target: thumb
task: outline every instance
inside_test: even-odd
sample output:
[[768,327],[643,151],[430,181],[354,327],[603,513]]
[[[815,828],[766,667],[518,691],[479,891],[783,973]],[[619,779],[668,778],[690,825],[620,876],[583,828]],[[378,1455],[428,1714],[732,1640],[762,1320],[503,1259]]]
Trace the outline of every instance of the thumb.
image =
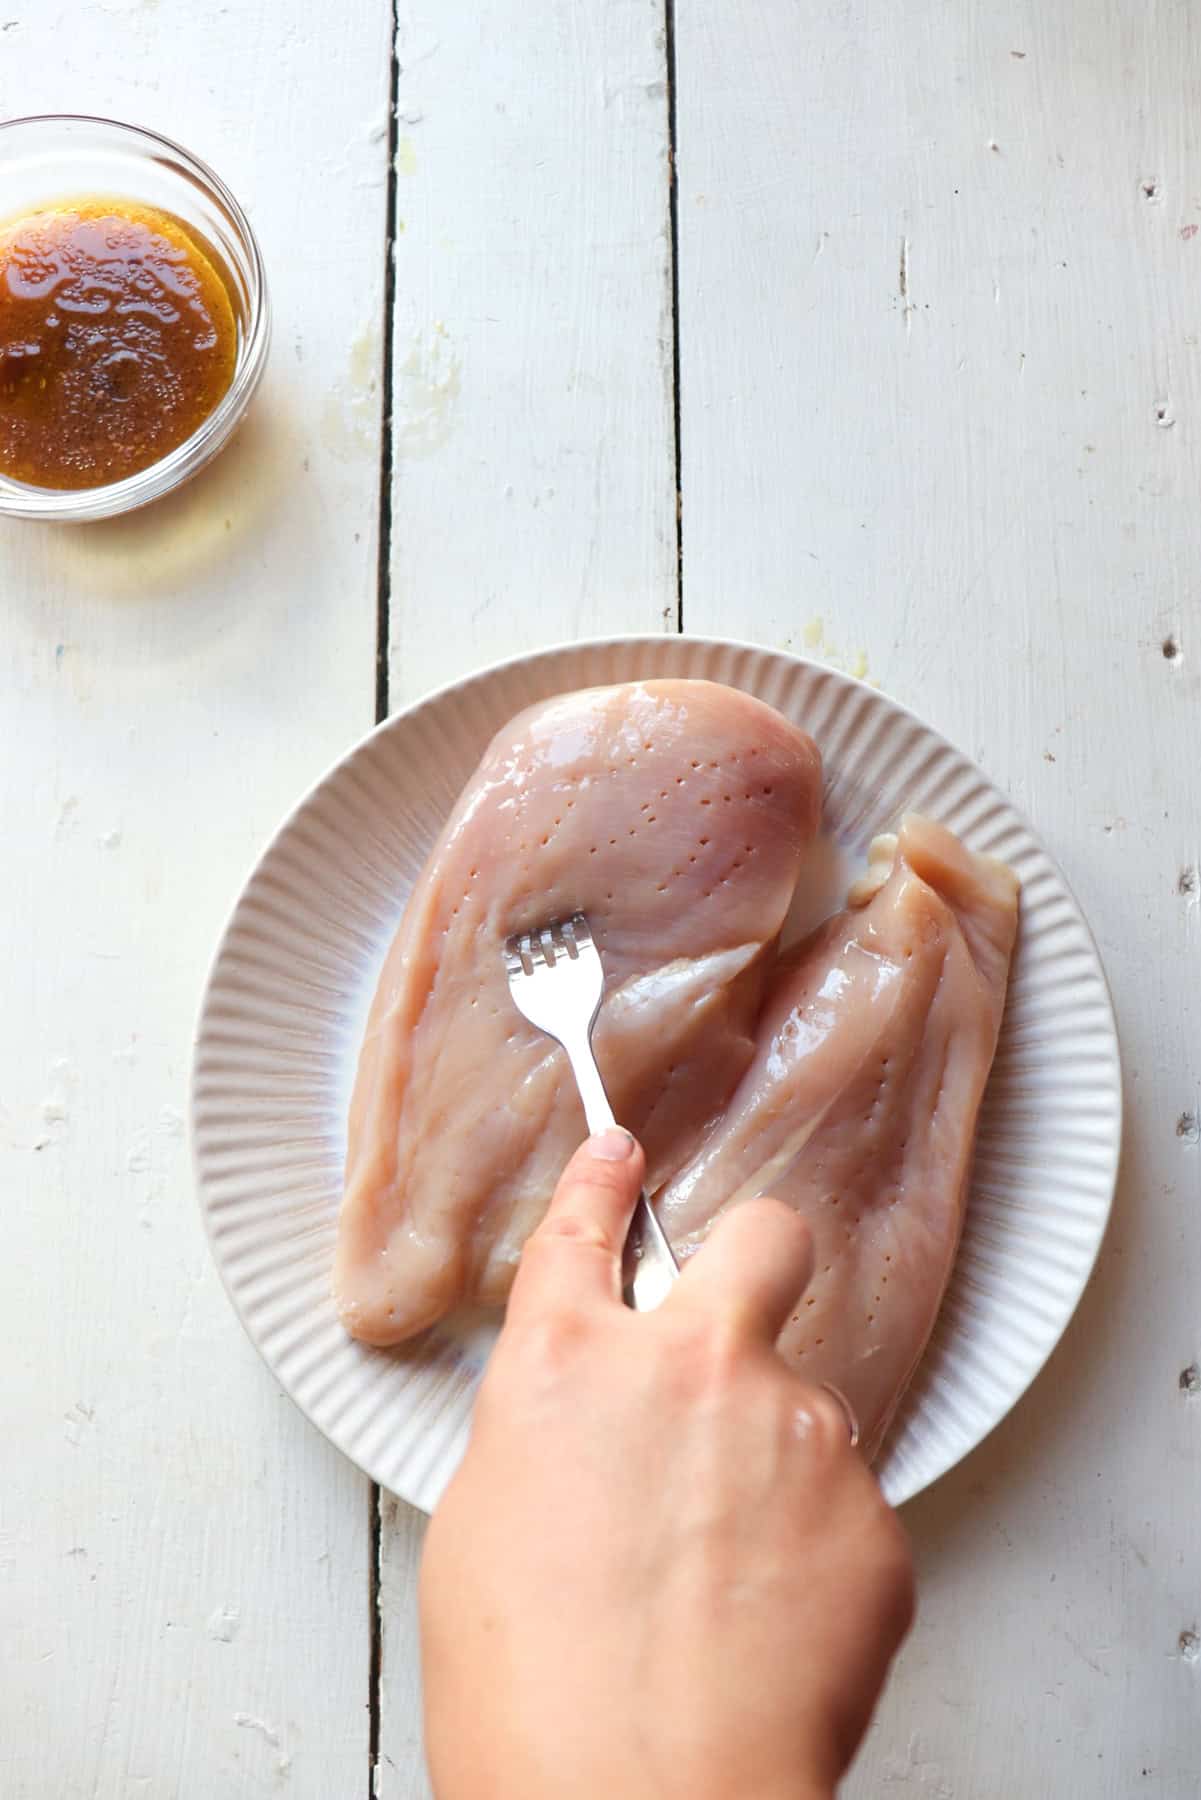
[[588,1138],[575,1153],[563,1173],[542,1223],[526,1242],[509,1304],[510,1316],[543,1310],[550,1304],[595,1299],[621,1301],[621,1254],[646,1167],[642,1150],[630,1133],[616,1127]]
[[734,1323],[748,1336],[772,1345],[811,1279],[814,1261],[813,1237],[806,1223],[788,1206],[772,1198],[755,1198],[732,1205],[723,1213],[701,1250],[687,1263],[669,1302],[678,1310],[697,1309]]

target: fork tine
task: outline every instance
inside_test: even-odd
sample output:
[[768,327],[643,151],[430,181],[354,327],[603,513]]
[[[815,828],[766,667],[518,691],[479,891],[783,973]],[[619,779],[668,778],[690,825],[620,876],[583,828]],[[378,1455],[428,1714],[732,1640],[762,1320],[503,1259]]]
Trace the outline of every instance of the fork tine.
[[552,921],[546,926],[510,936],[505,942],[504,951],[506,971],[510,978],[532,975],[541,968],[554,969],[557,963],[565,957],[574,961],[593,946],[593,937],[585,916],[578,913],[567,919]]
[[[580,913],[556,919],[507,940],[505,954],[510,990],[517,1010],[529,1023],[563,1047],[579,1089],[589,1130],[595,1131],[613,1123],[613,1115],[591,1047],[591,1035],[604,994],[604,969],[586,917]],[[639,1198],[626,1255],[625,1294],[628,1303],[642,1310],[659,1302],[678,1271],[672,1251],[644,1192]]]

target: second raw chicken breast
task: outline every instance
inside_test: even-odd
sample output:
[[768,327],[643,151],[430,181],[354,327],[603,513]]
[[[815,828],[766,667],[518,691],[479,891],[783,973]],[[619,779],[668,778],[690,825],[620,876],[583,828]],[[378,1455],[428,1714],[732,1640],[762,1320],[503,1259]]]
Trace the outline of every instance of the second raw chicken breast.
[[967,850],[951,833],[923,818],[909,816],[896,837],[876,840],[867,876],[851,889],[848,907],[777,965],[759,1026],[757,1052],[717,1129],[657,1198],[659,1215],[678,1252],[693,1251],[726,1205],[768,1193],[793,1206],[811,1224],[816,1248],[816,1273],[779,1345],[804,1376],[840,1387],[857,1415],[866,1455],[873,1456],[932,1330],[960,1238],[977,1114],[997,1043],[1017,925],[1018,883],[1008,867]]

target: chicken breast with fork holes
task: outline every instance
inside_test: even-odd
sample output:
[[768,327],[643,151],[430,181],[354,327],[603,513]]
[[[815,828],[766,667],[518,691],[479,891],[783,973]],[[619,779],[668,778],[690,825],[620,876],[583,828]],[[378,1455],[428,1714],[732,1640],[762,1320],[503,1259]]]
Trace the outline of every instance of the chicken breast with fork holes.
[[508,1291],[523,1242],[542,1215],[559,1174],[586,1127],[563,1051],[519,1017],[507,991],[503,947],[508,936],[583,911],[606,964],[606,997],[594,1044],[615,1111],[647,1147],[649,1182],[661,1183],[692,1154],[755,1055],[753,1033],[777,938],[820,818],[821,762],[812,740],[768,706],[743,692],[703,681],[661,680],[577,692],[534,706],[499,732],[461,796],[411,896],[375,993],[354,1089],[335,1271],[339,1312],[351,1334],[379,1346],[401,1342],[464,1302],[500,1303]]

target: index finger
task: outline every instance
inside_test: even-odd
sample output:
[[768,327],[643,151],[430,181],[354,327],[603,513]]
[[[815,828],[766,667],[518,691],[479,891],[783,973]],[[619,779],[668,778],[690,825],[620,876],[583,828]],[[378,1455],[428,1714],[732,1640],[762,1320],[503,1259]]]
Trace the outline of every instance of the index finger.
[[586,1139],[565,1168],[544,1219],[524,1247],[509,1302],[509,1316],[531,1315],[565,1299],[621,1301],[621,1264],[624,1244],[645,1171],[645,1160],[640,1147],[630,1133],[614,1128]]

